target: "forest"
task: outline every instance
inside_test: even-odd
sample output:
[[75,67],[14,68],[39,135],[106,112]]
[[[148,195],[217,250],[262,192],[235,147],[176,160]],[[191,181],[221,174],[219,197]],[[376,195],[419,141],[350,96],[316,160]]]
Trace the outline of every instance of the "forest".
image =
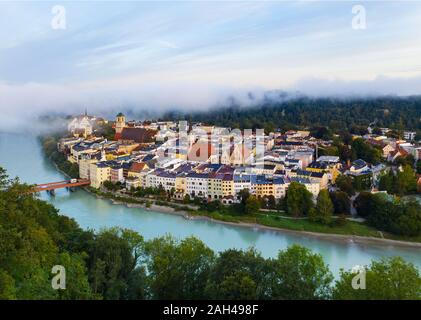
[[407,130],[413,130],[421,134],[421,97],[417,96],[409,97],[401,97],[387,96],[372,98],[317,98],[303,97],[287,100],[277,101],[272,99],[268,99],[250,106],[245,107],[233,100],[229,105],[191,113],[185,113],[178,111],[167,112],[162,116],[162,120],[185,120],[234,128],[263,128],[267,131],[296,129],[300,128],[327,127],[335,132],[346,131],[357,134],[365,133],[369,125],[380,127],[387,127],[398,131]]
[[[266,259],[255,249],[242,250],[232,249],[216,253],[197,238],[191,237],[179,240],[168,235],[147,241],[137,232],[118,228],[104,229],[98,232],[83,229],[72,219],[59,214],[57,209],[30,192],[30,186],[21,183],[17,178],[11,180],[4,169],[0,168],[0,299],[299,299],[421,299],[421,277],[418,268],[398,257],[373,261],[366,268],[366,290],[354,290],[351,283],[355,273],[344,269],[336,280],[321,256],[304,247],[295,245],[280,251],[276,257]],[[66,271],[66,289],[52,289],[52,268],[56,265],[62,265]]]

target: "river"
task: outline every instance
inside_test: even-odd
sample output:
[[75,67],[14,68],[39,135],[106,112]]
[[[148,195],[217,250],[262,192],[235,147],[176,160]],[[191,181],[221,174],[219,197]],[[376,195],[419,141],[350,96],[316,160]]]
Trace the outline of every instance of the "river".
[[[69,192],[65,190],[59,190],[54,197],[44,193],[40,197],[50,202],[63,214],[73,218],[84,228],[89,228],[97,230],[106,227],[118,226],[132,229],[139,232],[147,239],[169,234],[178,238],[182,238],[193,235],[199,238],[215,251],[220,251],[230,248],[246,248],[254,246],[266,257],[276,256],[279,250],[284,249],[293,244],[300,244],[322,255],[325,261],[337,277],[341,268],[349,269],[356,265],[366,265],[373,259],[389,256],[400,256],[421,268],[421,249],[413,248],[397,247],[390,245],[364,245],[351,242],[347,243],[320,239],[303,235],[253,229],[233,226],[199,220],[188,220],[180,216],[149,211],[141,208],[128,208],[123,205],[114,205],[108,200],[98,199],[84,190]],[[0,133],[0,166],[6,168],[11,177],[19,176],[22,181],[29,183],[42,183],[63,180],[63,175],[57,171],[48,159],[43,155],[40,144],[36,137],[30,134]]]

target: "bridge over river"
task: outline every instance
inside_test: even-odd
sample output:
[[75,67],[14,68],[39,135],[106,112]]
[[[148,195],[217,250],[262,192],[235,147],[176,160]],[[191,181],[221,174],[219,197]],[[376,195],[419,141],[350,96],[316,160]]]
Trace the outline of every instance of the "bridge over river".
[[37,192],[48,191],[52,192],[57,189],[66,188],[72,188],[86,186],[90,185],[90,180],[88,179],[72,179],[70,180],[65,180],[53,182],[48,183],[38,184],[33,188],[34,192]]

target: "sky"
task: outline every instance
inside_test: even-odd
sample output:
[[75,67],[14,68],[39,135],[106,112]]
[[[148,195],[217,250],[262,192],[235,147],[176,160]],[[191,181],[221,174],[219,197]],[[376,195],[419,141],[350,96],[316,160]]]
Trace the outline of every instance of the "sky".
[[[421,1],[294,1],[109,1],[64,1],[58,2],[38,1],[0,1],[0,119],[0,123],[18,124],[20,118],[43,111],[63,110],[69,113],[82,111],[87,107],[91,110],[116,110],[127,107],[150,110],[163,110],[171,108],[202,109],[223,103],[229,95],[247,103],[247,93],[251,91],[261,95],[266,90],[298,91],[313,96],[394,94],[399,95],[421,94]],[[352,9],[356,4],[363,5],[366,15],[366,29],[354,29],[352,23],[356,15]],[[65,10],[65,29],[53,28],[52,23],[57,15],[52,8],[58,4]]]

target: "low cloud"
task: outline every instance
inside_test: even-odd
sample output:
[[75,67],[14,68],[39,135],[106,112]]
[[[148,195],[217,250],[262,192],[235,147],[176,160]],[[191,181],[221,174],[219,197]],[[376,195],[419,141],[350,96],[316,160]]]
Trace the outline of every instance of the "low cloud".
[[[51,114],[73,115],[83,113],[86,107],[90,113],[110,118],[120,111],[131,111],[131,115],[141,118],[157,116],[168,110],[197,111],[230,104],[234,101],[238,105],[245,106],[256,105],[264,99],[276,100],[296,97],[296,93],[313,97],[372,97],[386,95],[394,95],[401,96],[421,94],[421,77],[407,78],[395,78],[379,77],[373,80],[357,81],[347,80],[303,79],[288,87],[277,90],[268,91],[260,87],[231,87],[213,84],[181,82],[134,85],[126,85],[115,83],[95,83],[75,85],[55,85],[34,83],[20,84],[0,83],[0,125],[3,131],[21,131],[33,128],[39,129],[36,121],[39,116]],[[290,92],[286,97],[281,92]]]

